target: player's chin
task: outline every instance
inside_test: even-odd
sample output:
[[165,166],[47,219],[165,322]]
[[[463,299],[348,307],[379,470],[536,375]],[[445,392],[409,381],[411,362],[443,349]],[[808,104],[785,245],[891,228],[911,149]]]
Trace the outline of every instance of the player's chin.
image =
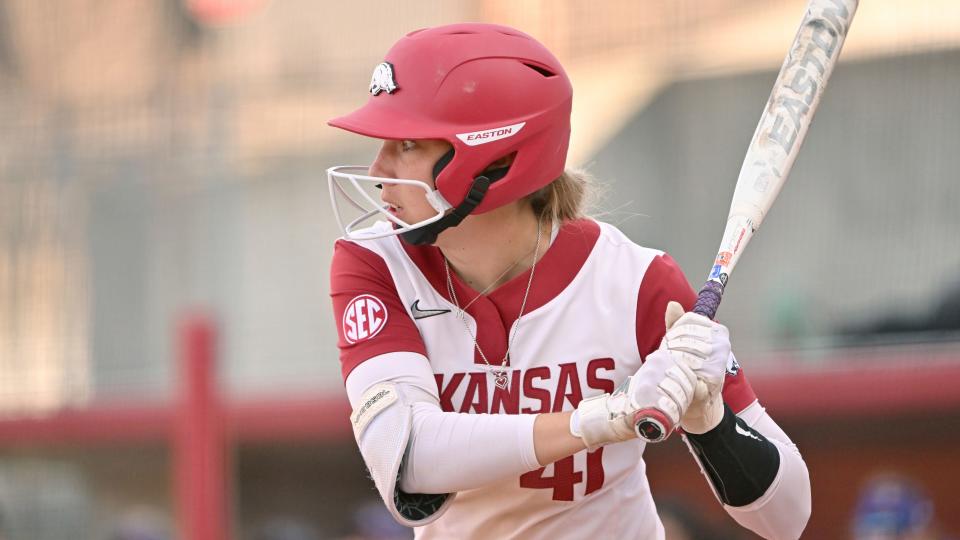
[[425,211],[421,210],[419,211],[403,207],[399,207],[394,211],[393,215],[406,223],[413,224],[419,223],[434,217],[437,213],[430,211]]

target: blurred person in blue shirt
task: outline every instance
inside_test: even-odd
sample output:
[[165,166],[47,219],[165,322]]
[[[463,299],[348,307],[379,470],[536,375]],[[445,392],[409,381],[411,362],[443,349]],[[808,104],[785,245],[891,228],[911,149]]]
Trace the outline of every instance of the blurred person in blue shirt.
[[857,503],[852,526],[852,539],[857,540],[948,540],[953,537],[946,537],[938,531],[935,523],[933,502],[917,483],[905,477],[893,474],[880,474],[869,480],[862,489]]

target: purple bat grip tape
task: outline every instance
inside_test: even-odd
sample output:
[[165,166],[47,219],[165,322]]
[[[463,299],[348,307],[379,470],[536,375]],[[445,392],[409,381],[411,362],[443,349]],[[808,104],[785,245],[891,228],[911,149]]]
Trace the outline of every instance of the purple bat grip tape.
[[713,320],[715,316],[722,298],[724,287],[722,284],[716,281],[708,280],[698,293],[698,297],[692,311]]

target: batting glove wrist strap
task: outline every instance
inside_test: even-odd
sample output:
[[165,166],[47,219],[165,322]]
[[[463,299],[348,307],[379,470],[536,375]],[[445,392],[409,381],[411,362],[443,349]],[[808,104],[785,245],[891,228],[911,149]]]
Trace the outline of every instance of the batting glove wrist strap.
[[625,389],[629,382],[629,379],[611,394],[605,394],[585,399],[581,401],[571,418],[571,434],[581,438],[590,452],[609,443],[627,440],[634,437],[632,428],[629,424],[627,404]]

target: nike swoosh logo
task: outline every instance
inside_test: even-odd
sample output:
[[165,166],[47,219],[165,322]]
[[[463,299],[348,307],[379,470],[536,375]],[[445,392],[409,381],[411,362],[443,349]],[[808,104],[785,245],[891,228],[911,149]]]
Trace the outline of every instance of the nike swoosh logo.
[[419,306],[419,299],[416,299],[410,308],[414,319],[421,319],[444,314],[449,312],[452,310],[446,309],[421,309]]
[[738,425],[736,425],[736,432],[744,436],[752,438],[759,441],[762,440],[754,434],[749,431],[745,430]]

